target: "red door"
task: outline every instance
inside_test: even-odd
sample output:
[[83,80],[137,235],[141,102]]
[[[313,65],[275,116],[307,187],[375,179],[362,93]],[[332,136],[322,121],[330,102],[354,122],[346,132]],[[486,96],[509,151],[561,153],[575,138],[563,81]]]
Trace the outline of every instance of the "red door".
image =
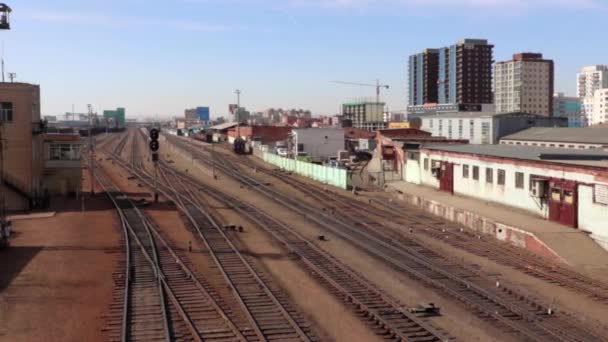
[[440,171],[439,175],[440,185],[440,190],[443,191],[448,192],[453,194],[454,190],[453,181],[454,183],[454,164],[449,162],[442,162]]
[[549,198],[549,220],[557,222],[576,228],[578,225],[577,210],[577,183],[573,181],[568,181],[554,179],[550,181]]

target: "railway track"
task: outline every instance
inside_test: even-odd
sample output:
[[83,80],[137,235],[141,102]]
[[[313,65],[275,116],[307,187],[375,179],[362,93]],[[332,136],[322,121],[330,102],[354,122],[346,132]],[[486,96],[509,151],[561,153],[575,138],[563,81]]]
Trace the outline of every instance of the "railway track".
[[[259,274],[249,265],[240,252],[234,246],[214,220],[197,202],[196,196],[188,191],[186,187],[180,186],[181,182],[168,172],[160,172],[159,186],[164,195],[176,203],[188,218],[209,250],[212,257],[232,290],[241,310],[247,315],[250,328],[243,334],[246,341],[313,341],[317,340],[316,334],[309,323],[293,306],[285,296],[279,296],[276,289],[272,291],[267,283],[268,279],[263,274]],[[113,159],[132,173],[138,175],[142,181],[152,186],[153,182],[151,175],[139,164],[132,157],[130,162],[126,162],[114,153]],[[132,155],[137,154],[138,146],[136,136],[132,142]]]
[[[485,278],[450,260],[446,259],[425,247],[406,239],[395,239],[379,230],[367,229],[359,222],[343,219],[337,219],[334,215],[293,199],[277,191],[240,171],[238,166],[232,164],[220,156],[215,156],[212,160],[216,168],[290,209],[301,214],[321,226],[359,247],[398,270],[439,290],[450,297],[457,299],[471,307],[473,311],[481,317],[500,323],[511,331],[529,340],[544,341],[573,341],[606,340],[603,334],[574,321],[570,316],[560,313],[552,312],[546,307],[502,286],[495,287],[493,280]],[[201,153],[190,144],[173,138],[175,144],[193,154]],[[377,223],[366,217],[363,224],[368,226]]]
[[97,178],[118,211],[123,228],[126,244],[126,253],[123,278],[118,277],[116,295],[115,311],[120,318],[114,318],[112,328],[108,329],[109,340],[116,341],[247,341],[256,339],[247,339],[229,319],[212,294],[208,291],[199,274],[192,272],[184,261],[157,229],[153,223],[102,171],[98,169]]
[[[377,217],[393,223],[403,228],[400,232],[380,222],[385,228],[395,231],[396,235],[401,235],[404,229],[423,234],[471,253],[494,261],[500,264],[508,266],[534,277],[560,286],[585,295],[597,302],[608,304],[608,285],[547,260],[532,253],[513,246],[495,241],[466,230],[455,224],[423,214],[413,208],[408,207],[386,200],[373,200],[374,207],[370,212],[370,205],[334,192],[329,192],[298,180],[279,171],[263,169],[258,167],[252,163],[244,163],[256,170],[277,178],[313,198],[325,204],[330,208],[342,212],[348,211],[350,216],[353,212]],[[358,217],[363,221],[365,217]]]

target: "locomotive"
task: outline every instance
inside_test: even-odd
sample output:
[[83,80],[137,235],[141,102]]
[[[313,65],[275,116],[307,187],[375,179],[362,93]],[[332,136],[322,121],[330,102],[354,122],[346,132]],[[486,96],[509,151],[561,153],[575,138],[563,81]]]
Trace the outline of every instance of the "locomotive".
[[252,152],[251,147],[250,147],[248,142],[240,137],[237,137],[234,141],[233,145],[233,149],[234,153],[239,154],[251,154]]

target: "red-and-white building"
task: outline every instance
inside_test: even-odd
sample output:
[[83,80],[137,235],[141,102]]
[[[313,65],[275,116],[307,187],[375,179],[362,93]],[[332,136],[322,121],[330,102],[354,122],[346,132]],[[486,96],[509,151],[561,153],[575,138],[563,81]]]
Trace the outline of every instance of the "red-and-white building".
[[468,196],[525,210],[541,217],[589,232],[599,243],[608,249],[608,151],[598,149],[592,150],[575,150],[526,146],[496,145],[426,145],[415,151],[408,151],[405,174],[405,180],[412,183],[429,186],[454,194]]

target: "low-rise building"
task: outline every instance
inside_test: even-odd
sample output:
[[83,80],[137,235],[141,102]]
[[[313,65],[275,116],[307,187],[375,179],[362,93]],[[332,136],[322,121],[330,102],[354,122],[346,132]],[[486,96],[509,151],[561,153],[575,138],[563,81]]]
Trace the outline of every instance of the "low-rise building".
[[537,127],[524,130],[501,138],[499,144],[510,145],[517,145],[579,149],[608,148],[608,128],[602,128],[598,129],[592,128],[567,128],[545,127],[543,128]]
[[82,181],[81,140],[79,134],[47,133],[43,135],[44,147],[44,184],[45,192],[51,196],[75,196],[80,192]]
[[[238,133],[240,137],[252,143],[252,146],[261,145],[273,145],[278,142],[287,140],[289,135],[292,131],[292,127],[276,126],[240,126],[238,129]],[[234,127],[229,128],[227,133],[230,140],[236,138],[237,134],[237,128]]]
[[582,109],[582,104],[580,98],[574,97],[565,96],[564,93],[555,93],[553,99],[553,117],[564,117],[568,118],[568,127],[586,127],[586,120],[583,114]]
[[524,210],[549,220],[590,232],[598,240],[608,241],[608,227],[605,223],[608,216],[608,152],[601,150],[568,150],[552,148],[527,146],[493,145],[425,145],[415,153],[408,153],[407,168],[407,181],[432,187],[454,194],[468,196]]
[[339,152],[345,150],[345,131],[341,128],[299,128],[292,130],[289,141],[289,152],[292,157],[305,154],[314,161],[324,161],[332,157],[337,157]]
[[432,116],[426,116],[421,118],[422,123],[421,129],[425,131],[431,132],[433,136],[445,137],[448,139],[463,139],[467,140],[472,144],[497,144],[500,138],[507,135],[532,127],[567,127],[568,123],[568,118],[556,118],[524,113],[503,113],[501,114],[493,112],[464,112],[462,113],[451,113]]

